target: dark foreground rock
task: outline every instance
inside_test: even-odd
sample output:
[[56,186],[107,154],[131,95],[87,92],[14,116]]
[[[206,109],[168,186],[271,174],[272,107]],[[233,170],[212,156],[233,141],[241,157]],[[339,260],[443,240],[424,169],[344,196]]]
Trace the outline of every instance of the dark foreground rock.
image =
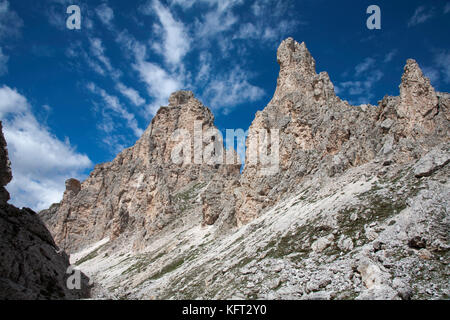
[[65,252],[58,249],[49,231],[41,221],[36,213],[27,208],[19,209],[7,203],[9,195],[4,186],[11,181],[12,177],[5,140],[2,131],[2,125],[0,121],[0,236],[0,299],[7,300],[52,299],[77,299],[89,297],[88,278],[80,273],[81,290],[69,290],[66,285],[68,277],[72,275],[66,273],[70,265],[68,257]]

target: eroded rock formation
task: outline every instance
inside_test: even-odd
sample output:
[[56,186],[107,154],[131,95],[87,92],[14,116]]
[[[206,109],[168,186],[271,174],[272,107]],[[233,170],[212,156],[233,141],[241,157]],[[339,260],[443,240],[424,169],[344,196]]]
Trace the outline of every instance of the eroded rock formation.
[[[411,161],[418,158],[434,146],[450,139],[448,101],[448,94],[437,94],[414,60],[408,60],[402,78],[399,97],[385,97],[377,107],[372,105],[352,106],[336,96],[333,85],[326,72],[316,73],[314,60],[304,43],[300,44],[291,38],[282,42],[277,53],[280,70],[276,91],[273,98],[265,109],[257,114],[249,130],[249,138],[247,142],[261,130],[279,130],[280,171],[275,174],[265,174],[261,163],[246,164],[242,175],[236,216],[239,225],[248,223],[302,182],[303,178],[318,171],[325,176],[332,176],[342,173],[350,167],[355,167],[378,157],[383,158],[386,163]],[[251,150],[247,144],[247,159]]]

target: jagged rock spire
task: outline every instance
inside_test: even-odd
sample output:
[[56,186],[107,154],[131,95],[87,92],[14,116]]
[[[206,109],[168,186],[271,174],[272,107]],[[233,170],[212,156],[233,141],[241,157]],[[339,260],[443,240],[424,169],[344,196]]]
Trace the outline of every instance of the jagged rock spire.
[[399,112],[399,116],[409,118],[419,116],[424,116],[437,106],[438,100],[435,90],[431,85],[430,80],[426,77],[424,75],[417,62],[412,59],[408,59],[405,67],[400,86],[400,95],[401,103],[398,110]]
[[319,105],[325,105],[336,98],[334,87],[327,72],[316,73],[316,65],[315,61],[304,42],[300,43],[291,38],[287,38],[280,45],[277,52],[277,60],[280,65],[280,71],[277,83],[276,91],[272,100],[272,104],[278,104],[285,99],[286,96],[292,94],[303,95],[304,99],[314,101]]
[[316,74],[315,67],[315,61],[307,48],[305,43],[303,41],[301,44],[296,41],[292,38],[288,38],[282,42],[278,49],[277,54],[277,60],[280,65],[282,71],[288,71],[293,69],[297,71],[301,71],[306,74],[311,76]]
[[187,91],[179,90],[181,91],[177,91],[171,94],[169,98],[169,106],[178,106],[186,104],[189,100],[194,99],[194,93],[191,91]]

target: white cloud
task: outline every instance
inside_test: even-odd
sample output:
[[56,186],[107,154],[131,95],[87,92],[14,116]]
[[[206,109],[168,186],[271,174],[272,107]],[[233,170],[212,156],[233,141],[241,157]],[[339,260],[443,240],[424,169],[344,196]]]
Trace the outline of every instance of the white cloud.
[[6,0],[0,0],[0,39],[8,37],[18,36],[20,34],[20,30],[23,25],[23,21],[17,14],[17,13],[10,9],[10,3]]
[[238,22],[238,18],[233,12],[233,8],[243,3],[241,0],[227,0],[223,1],[217,0],[212,1],[202,1],[208,3],[213,9],[204,14],[201,19],[197,19],[195,26],[196,34],[197,38],[200,39],[210,38],[218,34],[229,30]]
[[413,15],[408,22],[408,27],[414,26],[425,22],[434,16],[434,11],[432,8],[428,9],[424,6],[419,6],[415,11]]
[[[102,42],[99,38],[89,38],[91,54],[100,62],[113,78],[115,80],[121,77],[122,73],[118,70],[116,70],[112,67],[111,62],[105,54],[105,49]],[[86,59],[89,65],[96,69],[99,74],[105,75],[105,72],[99,71],[104,69],[98,65],[96,66],[89,57],[90,56],[85,56]]]
[[117,34],[116,42],[127,52],[127,56],[130,52],[133,58],[137,61],[141,61],[145,60],[147,53],[146,46],[135,39],[127,30],[124,30]]
[[291,31],[292,31],[297,23],[296,21],[288,22],[290,21],[279,21],[275,26],[271,26],[264,22],[267,21],[263,19],[255,23],[246,23],[241,25],[237,33],[233,37],[233,39],[251,39],[255,40],[268,41],[272,42],[282,40],[280,39],[284,37]]
[[388,63],[388,62],[392,61],[393,58],[398,54],[398,50],[396,49],[394,49],[392,50],[386,54],[386,55],[384,59],[384,63]]
[[197,2],[201,2],[197,0],[173,0],[169,2],[172,6],[174,5],[178,5],[184,9],[190,9],[196,1]]
[[82,178],[84,170],[92,166],[90,159],[85,155],[79,153],[71,146],[69,141],[61,141],[44,126],[37,121],[26,98],[13,89],[3,85],[0,89],[0,113],[4,123],[4,132],[8,145],[9,154],[12,165],[13,180],[7,187],[11,194],[11,202],[18,206],[30,207],[35,210],[41,210],[48,207],[53,203],[60,201],[65,188],[65,180],[72,177]]
[[88,83],[87,88],[93,93],[99,95],[102,99],[104,103],[105,107],[113,111],[122,118],[126,120],[128,127],[132,130],[136,137],[140,137],[144,131],[138,127],[138,123],[134,115],[128,112],[121,104],[118,98],[114,96],[109,95],[105,90],[98,87],[98,86],[91,82],[92,83]]
[[450,2],[447,2],[444,7],[444,14],[448,14],[446,13],[450,12]]
[[370,57],[368,57],[362,62],[355,67],[355,75],[356,79],[342,82],[336,86],[337,90],[336,93],[342,94],[346,93],[353,97],[349,102],[353,104],[366,104],[370,102],[370,100],[374,98],[373,89],[374,85],[383,78],[384,74],[380,70],[376,69],[376,60]]
[[446,50],[433,50],[433,61],[432,65],[422,67],[422,70],[425,76],[429,78],[433,86],[439,86],[443,82],[450,83],[450,51]]
[[234,107],[244,103],[257,101],[265,94],[264,90],[249,83],[246,73],[237,67],[235,67],[231,72],[223,76],[213,79],[208,85],[203,95],[208,104],[214,109],[223,109],[224,113],[228,113]]
[[444,80],[446,83],[450,83],[450,51],[441,51],[437,53],[436,53],[434,57],[434,60],[436,64],[438,69],[442,72],[444,76]]
[[[153,28],[156,32],[163,35],[161,42],[153,43],[152,48],[164,56],[165,65],[160,65],[150,60],[147,54],[146,46],[138,41],[126,31],[120,33],[117,40],[123,47],[135,56],[133,67],[139,74],[140,80],[146,84],[148,95],[153,99],[147,107],[147,114],[154,115],[161,105],[166,105],[170,94],[183,88],[188,90],[192,86],[203,89],[202,95],[210,107],[228,112],[237,105],[258,100],[265,93],[262,89],[249,83],[248,74],[238,65],[225,75],[221,74],[217,76],[211,74],[215,67],[219,67],[225,58],[232,54],[233,49],[239,57],[246,54],[246,47],[240,44],[233,44],[234,26],[239,22],[235,10],[244,1],[238,0],[223,1],[215,0],[186,1],[174,0],[169,2],[169,7],[163,7],[159,1],[154,0],[147,3],[139,9],[144,14],[156,14],[159,23]],[[255,26],[250,24],[246,25],[248,30],[242,29],[241,36],[265,39],[273,39],[280,35],[280,29],[288,29],[287,24],[281,23],[279,30],[271,29],[267,26],[257,31]],[[198,10],[204,12],[193,19],[193,23],[185,25],[176,20],[168,8],[173,8],[178,6],[185,10]],[[198,55],[198,63],[196,68],[186,72],[186,67],[182,59],[190,50],[186,42],[196,41],[197,49],[203,49]],[[212,46],[216,46],[221,52],[221,57],[212,57]],[[220,32],[221,41],[215,40]],[[188,35],[193,36],[193,40],[189,40]],[[183,42],[180,37],[185,38]]]
[[154,100],[147,108],[148,114],[155,115],[160,106],[166,105],[170,94],[182,88],[183,86],[179,78],[173,76],[157,65],[153,63],[145,61],[138,61],[134,67],[139,73],[141,79],[147,86],[147,90],[150,96],[154,98]]
[[263,0],[261,1],[255,1],[251,8],[251,10],[254,16],[253,22],[249,23],[241,24],[238,32],[234,36],[235,39],[254,39],[272,44],[275,42],[280,42],[282,39],[287,37],[297,26],[306,24],[302,17],[297,15],[294,18],[291,13],[292,11],[289,2],[269,0]]
[[369,69],[373,67],[376,61],[372,58],[371,57],[367,57],[366,59],[355,67],[356,75],[358,76],[365,72]]
[[135,89],[127,87],[122,83],[117,83],[116,85],[116,89],[124,96],[130,100],[134,105],[139,106],[144,105],[145,101],[139,94]]
[[174,71],[170,72],[155,63],[147,61],[147,53],[146,46],[137,40],[126,31],[122,31],[118,36],[116,40],[122,47],[125,50],[132,55],[133,59],[132,67],[138,74],[141,81],[145,83],[148,95],[154,100],[150,104],[146,106],[146,111],[145,116],[148,117],[155,115],[160,106],[166,105],[170,94],[183,88],[184,81],[185,77],[183,73],[183,65],[181,64],[178,68],[178,73]]
[[157,16],[161,25],[162,26],[156,25],[155,29],[155,33],[161,33],[162,41],[162,45],[155,43],[152,45],[153,49],[163,56],[166,62],[172,65],[178,64],[188,52],[190,48],[190,39],[188,34],[185,29],[185,26],[179,21],[175,20],[169,9],[165,7],[158,1],[154,0],[152,4],[152,10]]
[[201,53],[200,54],[198,58],[199,60],[198,66],[199,64],[199,66],[195,80],[197,83],[201,83],[203,84],[207,81],[209,80],[212,68],[212,58],[211,54],[205,51]]
[[112,23],[112,21],[114,18],[114,11],[105,3],[104,3],[97,7],[95,11],[102,23],[109,27],[111,27]]
[[0,77],[8,72],[8,68],[7,64],[9,60],[9,57],[3,53],[3,51],[1,47],[0,48]]
[[[106,71],[99,61],[97,61],[91,57],[95,57],[95,54],[86,52],[81,42],[77,41],[70,44],[65,53],[67,57],[73,59],[78,66],[81,60],[80,57],[84,60],[91,71],[93,71],[102,76],[106,76]],[[95,46],[90,49],[95,52]]]
[[122,72],[119,70],[113,67],[111,62],[105,53],[105,49],[102,40],[98,38],[94,37],[88,37],[88,50],[87,52],[81,41],[76,41],[70,44],[66,51],[66,56],[72,59],[78,65],[80,65],[80,61],[84,61],[87,65],[89,67],[89,71],[93,71],[102,76],[110,76],[115,82],[119,80],[122,76]]
[[422,70],[425,76],[429,78],[432,85],[436,85],[439,81],[440,77],[439,70],[435,69],[437,68],[429,67],[423,67]]
[[0,87],[0,118],[3,119],[9,114],[14,113],[23,113],[29,110],[29,106],[26,98],[17,93],[17,91],[10,88],[6,86]]

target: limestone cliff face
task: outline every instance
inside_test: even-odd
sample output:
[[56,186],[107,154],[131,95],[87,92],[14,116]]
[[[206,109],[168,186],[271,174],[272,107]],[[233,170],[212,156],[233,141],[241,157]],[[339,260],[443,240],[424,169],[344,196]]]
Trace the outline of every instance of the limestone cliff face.
[[0,300],[47,299],[77,299],[89,296],[89,289],[87,285],[87,279],[83,274],[81,280],[82,286],[81,290],[69,290],[65,284],[68,276],[66,272],[69,266],[69,258],[64,252],[59,250],[49,232],[36,213],[29,209],[19,209],[7,203],[9,196],[4,187],[12,178],[6,143],[2,131],[2,125],[0,121],[0,192],[2,196],[0,200],[0,296]]
[[348,168],[360,165],[378,157],[389,163],[393,161],[408,161],[418,158],[432,147],[449,139],[449,123],[448,96],[443,94],[439,100],[437,94],[414,60],[408,60],[400,87],[400,97],[385,97],[377,107],[369,105],[352,106],[337,97],[328,74],[324,72],[317,74],[315,70],[315,62],[304,43],[300,44],[291,38],[282,42],[277,53],[280,72],[274,97],[263,111],[257,113],[255,119],[250,127],[247,143],[246,160],[251,157],[248,143],[252,137],[256,137],[261,130],[270,131],[279,130],[279,171],[268,175],[260,162],[246,163],[243,173],[239,190],[236,217],[239,225],[247,223],[255,218],[266,208],[272,205],[289,191],[293,191],[302,181],[306,175],[318,174],[330,177],[342,173]]
[[[225,196],[222,192],[220,196],[229,201],[226,205],[220,206],[220,201],[214,204],[216,208],[211,208],[211,197],[208,192],[215,184],[214,191],[225,189],[226,185],[238,179],[240,166],[236,164],[226,165],[223,160],[208,163],[207,150],[213,143],[222,143],[218,137],[206,136],[207,131],[215,130],[213,116],[210,110],[202,105],[191,92],[181,91],[170,96],[168,107],[161,107],[148,128],[134,146],[121,152],[112,162],[96,166],[87,180],[82,183],[69,181],[62,202],[41,214],[53,234],[57,243],[63,248],[72,252],[86,245],[108,237],[115,239],[128,232],[139,235],[135,241],[136,250],[143,245],[145,239],[160,231],[172,221],[183,214],[186,208],[181,202],[183,197],[176,194],[186,189],[207,189],[201,200],[204,204],[203,224],[213,224],[221,214],[234,216],[233,195]],[[180,152],[179,159],[187,161],[174,161],[173,154],[180,142],[185,141],[189,146],[190,151]],[[200,143],[194,144],[195,132],[200,132]],[[216,154],[217,158],[223,159],[227,156],[224,151],[222,154]]]
[[[401,83],[399,97],[386,97],[376,106],[369,105],[353,106],[336,96],[332,82],[326,72],[317,73],[314,59],[304,44],[289,38],[281,43],[277,55],[280,71],[274,96],[265,109],[258,113],[249,129],[245,165],[242,176],[239,177],[239,165],[226,165],[226,154],[219,154],[219,165],[205,161],[204,151],[208,144],[223,142],[201,137],[200,145],[195,143],[195,125],[204,133],[214,129],[214,117],[209,109],[203,106],[191,92],[181,91],[173,94],[169,100],[169,106],[160,109],[143,135],[134,146],[121,152],[114,161],[97,166],[88,179],[82,183],[69,179],[63,201],[41,214],[59,245],[68,250],[75,250],[106,237],[117,238],[127,230],[140,234],[139,239],[146,239],[166,226],[184,211],[184,205],[176,202],[181,198],[177,194],[189,186],[201,189],[202,224],[213,225],[217,220],[228,225],[243,225],[254,219],[300,185],[305,177],[315,175],[330,177],[341,174],[348,169],[379,158],[388,165],[394,162],[407,162],[419,158],[436,145],[449,140],[449,94],[437,93],[414,60],[407,61]],[[191,153],[179,156],[191,160],[189,164],[175,164],[172,155],[179,141],[173,137],[181,138],[188,133]],[[262,147],[267,147],[269,156],[276,146],[278,152],[275,170],[273,164],[261,163]],[[267,134],[264,146],[260,139],[262,130]],[[135,249],[143,244],[140,240],[135,242]],[[182,129],[186,132],[174,135]],[[270,138],[279,138],[276,143]],[[256,156],[256,161],[248,161]]]
[[[213,114],[195,98],[192,92],[180,91],[170,96],[168,107],[161,107],[148,128],[134,146],[121,152],[112,162],[96,166],[88,179],[82,183],[72,179],[67,182],[63,201],[41,214],[61,248],[73,251],[106,237],[114,239],[128,232],[140,234],[133,247],[141,248],[147,239],[165,227],[186,211],[185,199],[179,195],[192,189],[200,196],[202,225],[211,225],[217,222],[230,226],[247,224],[281,199],[295,191],[305,178],[310,176],[331,177],[344,173],[348,169],[378,158],[387,165],[417,160],[433,147],[449,140],[449,94],[437,93],[414,60],[408,60],[401,82],[399,98],[386,96],[377,106],[368,105],[354,106],[336,96],[333,84],[325,71],[317,74],[314,59],[304,44],[289,38],[281,43],[277,55],[280,71],[274,96],[265,109],[257,113],[250,127],[247,141],[246,160],[243,174],[239,177],[239,165],[226,164],[227,154],[217,154],[207,146],[222,144],[220,139],[200,137],[200,144],[195,143],[195,128],[203,133],[215,130]],[[189,163],[180,164],[173,161],[173,153],[181,139],[189,135],[190,153],[182,152],[178,159],[189,159]],[[277,148],[277,163],[261,163],[262,147],[268,148],[268,155]],[[223,161],[209,163],[204,150],[208,150]],[[265,139],[261,140],[261,131],[266,133]]]

